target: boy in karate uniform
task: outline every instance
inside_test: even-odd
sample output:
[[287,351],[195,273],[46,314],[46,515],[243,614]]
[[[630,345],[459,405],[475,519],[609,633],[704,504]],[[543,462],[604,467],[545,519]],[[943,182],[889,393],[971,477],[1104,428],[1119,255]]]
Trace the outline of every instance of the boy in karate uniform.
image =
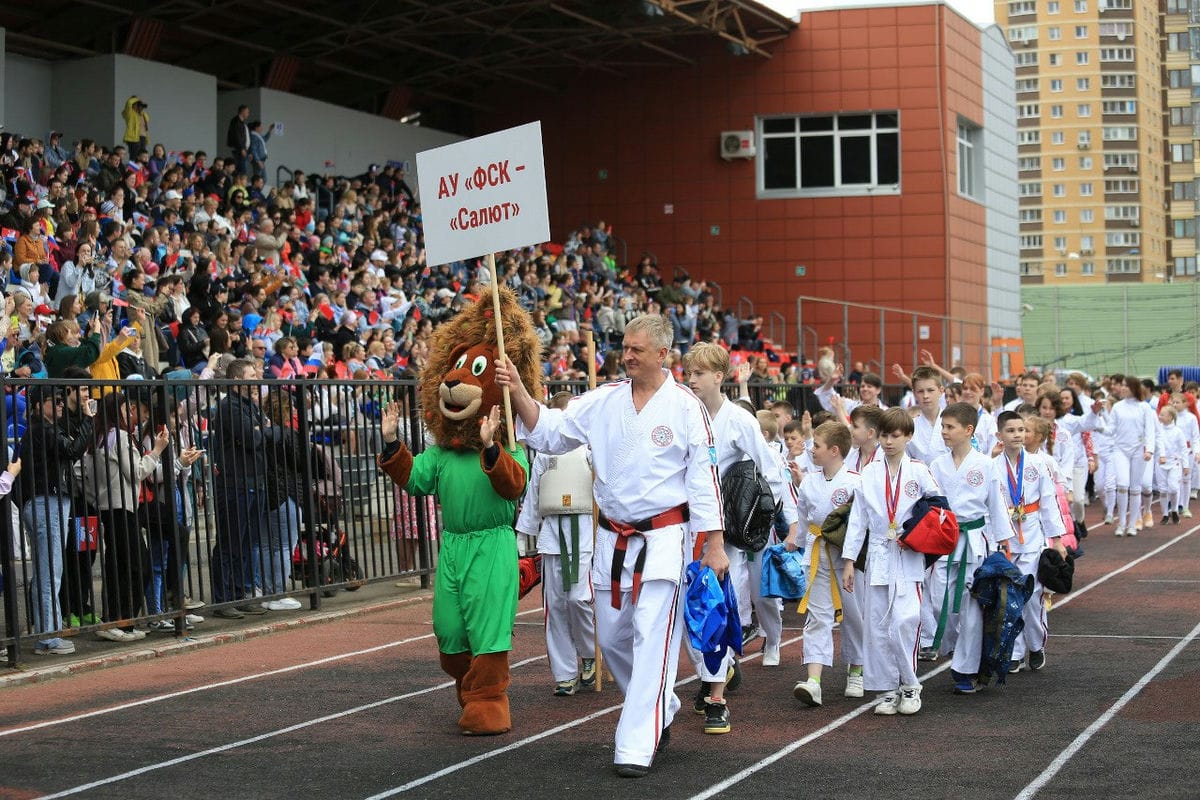
[[[983,633],[982,608],[969,594],[975,571],[998,545],[1011,539],[1014,534],[1004,495],[1003,477],[997,471],[997,462],[975,449],[978,411],[967,402],[950,404],[941,414],[942,436],[950,452],[936,458],[929,469],[944,492],[959,522],[960,536],[956,549],[947,561],[946,573],[941,581],[946,588],[942,595],[926,597],[937,623],[934,641],[942,653],[953,652],[951,671],[955,694],[970,694],[976,692]],[[933,569],[943,569],[940,561]]]
[[[856,488],[843,549],[847,553],[858,553],[865,542],[868,546],[866,584],[859,589],[864,611],[864,689],[883,693],[873,712],[880,715],[915,714],[921,709],[921,686],[915,672],[921,613],[921,583],[925,570],[924,554],[902,548],[898,537],[918,498],[941,493],[927,466],[910,458],[904,450],[913,436],[913,419],[902,408],[885,410],[879,427],[884,459],[874,459],[862,472],[860,488]],[[845,560],[841,581],[846,592],[855,592],[855,573],[853,561]]]
[[1034,592],[1023,609],[1024,631],[1015,644],[1009,672],[1019,672],[1023,658],[1028,650],[1030,670],[1039,670],[1045,666],[1046,659],[1044,651],[1048,633],[1042,586],[1037,577],[1040,556],[1048,543],[1065,556],[1065,549],[1059,540],[1065,531],[1057,503],[1052,464],[1048,464],[1049,456],[1026,450],[1027,424],[1017,412],[1005,411],[998,416],[997,423],[1003,450],[996,458],[998,470],[1004,479],[1006,504],[1016,535],[1010,541],[1010,560],[1025,574],[1034,576]]
[[[689,386],[708,412],[714,445],[712,458],[720,474],[739,461],[753,460],[770,487],[776,503],[781,503],[789,538],[795,543],[797,527],[796,498],[786,474],[782,457],[762,435],[759,420],[725,398],[721,388],[730,370],[728,351],[718,345],[703,342],[691,348],[684,358],[685,375]],[[762,553],[750,554],[730,544],[724,544],[729,564],[729,573],[741,606],[753,604],[765,637],[763,660],[764,666],[778,666],[782,631],[781,607],[778,598],[760,597],[761,582],[757,573],[761,571]],[[709,672],[700,653],[689,646],[689,653],[701,679],[700,693],[695,706],[698,712],[703,701],[705,718],[704,733],[723,734],[731,730],[729,711],[724,696],[726,680],[733,667],[734,652],[727,649],[721,666],[716,672]],[[741,615],[744,624],[750,620],[747,608]]]
[[[581,688],[592,688],[595,681],[595,639],[592,584],[590,578],[594,531],[590,488],[584,496],[572,498],[580,507],[580,514],[542,514],[543,477],[549,469],[586,470],[582,485],[591,483],[585,447],[562,456],[552,456],[540,453],[533,459],[527,491],[515,528],[519,533],[536,536],[538,553],[542,555],[544,624],[549,664],[556,683],[555,696],[573,696]],[[559,392],[550,399],[549,408],[564,409],[571,397],[571,392]],[[557,496],[551,496],[551,503],[561,502]]]
[[[843,453],[850,449],[850,432],[841,422],[829,421],[814,430],[812,458],[823,472],[808,475],[799,488],[798,516],[808,527],[806,548],[810,561],[808,588],[799,606],[801,613],[807,611],[803,640],[804,662],[807,667],[807,679],[795,684],[793,695],[808,706],[820,706],[822,702],[822,668],[833,664],[833,626],[845,610],[842,628],[842,653],[848,668],[847,684],[844,693],[847,697],[863,697],[862,618],[855,595],[842,595],[838,586],[843,566],[842,550],[821,539],[821,526],[831,511],[849,501],[859,486],[859,475],[845,464]],[[791,535],[784,543],[790,551],[796,549],[796,538]]]
[[881,449],[879,443],[879,432],[883,411],[873,406],[861,405],[850,412],[850,433],[853,447],[845,459],[852,471],[861,474],[865,467],[881,455]]
[[[907,448],[907,452],[911,457],[929,465],[938,457],[948,451],[941,433],[941,411],[944,400],[944,393],[941,376],[935,367],[923,365],[913,370],[912,385],[917,402],[918,412],[914,419],[914,435]],[[922,661],[936,661],[939,655],[932,645],[937,622],[930,603],[926,602],[922,604],[921,637],[918,659]],[[923,583],[923,590],[927,599],[941,595],[945,592],[944,580],[947,557],[940,557],[926,572]]]

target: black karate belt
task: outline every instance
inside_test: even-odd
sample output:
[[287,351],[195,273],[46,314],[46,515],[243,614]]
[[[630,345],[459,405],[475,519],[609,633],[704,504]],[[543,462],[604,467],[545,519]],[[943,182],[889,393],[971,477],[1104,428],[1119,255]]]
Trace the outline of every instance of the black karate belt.
[[[609,519],[602,513],[599,514],[599,525],[618,534],[613,557],[611,579],[612,607],[620,611],[622,604],[620,585],[629,536],[643,536],[650,531],[674,525],[681,525],[689,521],[690,515],[687,504],[682,504],[643,520],[630,524],[616,522]],[[643,546],[634,564],[632,598],[635,604],[639,595],[647,548]]]

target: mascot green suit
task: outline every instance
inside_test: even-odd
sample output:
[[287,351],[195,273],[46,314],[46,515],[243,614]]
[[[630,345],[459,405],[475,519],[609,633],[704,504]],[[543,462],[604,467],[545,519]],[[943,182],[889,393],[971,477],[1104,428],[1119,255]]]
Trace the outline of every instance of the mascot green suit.
[[[421,413],[435,444],[414,457],[408,446],[397,438],[399,410],[394,403],[385,411],[383,425],[385,447],[379,458],[380,466],[397,485],[414,495],[436,495],[442,509],[443,527],[433,602],[433,625],[439,648],[442,669],[454,679],[462,711],[458,724],[465,735],[492,735],[506,732],[512,727],[508,699],[509,653],[518,600],[518,555],[513,527],[516,505],[527,483],[528,463],[523,446],[510,450],[505,447],[501,420],[502,392],[493,379],[498,349],[491,299],[488,295],[435,329],[429,362],[420,376]],[[500,289],[506,351],[531,391],[538,391],[540,344],[530,319],[510,291]]]

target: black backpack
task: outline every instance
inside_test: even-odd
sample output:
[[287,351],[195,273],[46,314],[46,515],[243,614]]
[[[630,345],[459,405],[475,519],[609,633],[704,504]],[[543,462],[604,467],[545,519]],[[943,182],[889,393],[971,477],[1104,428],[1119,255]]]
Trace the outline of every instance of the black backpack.
[[753,460],[744,460],[734,464],[725,471],[721,479],[724,519],[724,538],[726,542],[748,552],[757,552],[765,547],[772,531],[774,518],[781,508],[781,504],[777,504],[769,485]]

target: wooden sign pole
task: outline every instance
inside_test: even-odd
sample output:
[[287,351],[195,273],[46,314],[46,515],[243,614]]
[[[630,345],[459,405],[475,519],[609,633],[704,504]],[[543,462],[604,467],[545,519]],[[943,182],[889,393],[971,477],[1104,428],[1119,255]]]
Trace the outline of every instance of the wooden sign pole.
[[[497,353],[499,359],[506,360],[503,326],[501,316],[501,304],[499,290],[499,281],[496,270],[496,265],[494,253],[488,253],[486,257],[486,264],[491,275],[491,285],[496,331]],[[511,452],[516,449],[515,429],[511,405],[510,390],[508,386],[503,386],[502,391],[508,448]]]

